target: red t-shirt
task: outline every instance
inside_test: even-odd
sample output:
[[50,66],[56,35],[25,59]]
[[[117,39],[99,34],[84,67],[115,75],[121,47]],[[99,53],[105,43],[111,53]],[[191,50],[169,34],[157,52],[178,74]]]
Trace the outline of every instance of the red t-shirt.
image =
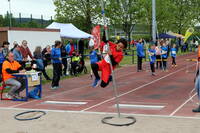
[[[106,56],[103,60],[97,63],[99,67],[99,70],[102,71],[102,75],[101,77],[104,82],[108,82],[109,78],[110,73],[111,75],[111,70],[110,65],[107,61]],[[123,58],[123,52],[121,51],[117,51],[116,48],[116,44],[112,43],[113,42],[108,42],[110,47],[110,51],[112,52],[112,55],[115,61],[115,62],[120,63],[120,62]],[[115,66],[113,66],[113,69],[115,69]]]
[[71,47],[69,54],[71,56],[74,51],[75,50],[74,45],[70,45]]

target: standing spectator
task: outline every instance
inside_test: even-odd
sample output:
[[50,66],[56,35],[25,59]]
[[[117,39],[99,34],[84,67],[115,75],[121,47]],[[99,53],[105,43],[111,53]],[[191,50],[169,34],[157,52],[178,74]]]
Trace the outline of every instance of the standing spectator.
[[[70,57],[72,57],[72,53],[75,52],[75,51],[77,48],[75,44],[74,45],[73,40],[70,40],[70,41],[66,46],[65,48],[67,53]],[[71,58],[67,58],[67,64],[68,62],[67,66],[67,70],[66,74],[68,75],[69,73],[71,62]]]
[[35,49],[34,53],[34,57],[37,65],[37,70],[38,68],[41,72],[42,71],[43,74],[46,80],[51,80],[47,74],[45,70],[44,64],[43,61],[42,50],[41,46],[37,46]]
[[168,49],[164,41],[161,41],[161,52],[162,56],[161,54],[162,58],[162,62],[163,68],[164,71],[168,71],[167,68],[167,60],[168,56],[167,53]]
[[5,58],[8,54],[9,52],[9,45],[10,43],[6,41],[4,41],[3,44],[2,48],[3,46],[3,54]]
[[59,41],[55,41],[55,48],[53,48],[51,52],[53,67],[53,76],[52,85],[51,89],[55,90],[55,89],[59,88],[59,82],[62,71],[62,65],[61,52],[60,48],[61,46],[61,42]]
[[34,59],[32,55],[29,48],[28,49],[27,41],[25,40],[23,40],[20,48],[20,51],[22,55],[23,59],[22,67],[25,68],[26,64],[26,62],[28,61],[28,57],[29,55],[32,60],[34,60]]
[[15,60],[22,65],[23,63],[23,59],[22,55],[20,51],[20,46],[18,45],[17,44],[13,50],[14,57],[14,61]]
[[61,48],[61,53],[62,63],[64,67],[61,74],[62,77],[62,75],[67,76],[67,72],[66,74],[67,68],[67,53],[64,45],[63,44],[62,42],[61,46],[60,50]]
[[[94,64],[99,61],[100,61],[100,56],[96,50],[95,51],[94,46],[90,46],[90,48],[91,50],[89,55],[90,59],[91,68],[92,68],[92,64]],[[90,75],[92,79],[92,69],[91,71],[91,75]]]
[[72,53],[76,50],[77,50],[77,48],[76,44],[73,43],[73,40],[69,40],[71,41],[66,45],[65,49],[66,47],[66,51],[70,57],[71,55],[72,57]]
[[158,69],[158,68],[162,69],[161,56],[161,48],[160,43],[158,43],[155,49],[156,51],[156,69]]
[[140,71],[142,71],[142,60],[145,56],[144,50],[144,46],[142,42],[144,41],[141,39],[140,39],[137,44],[136,46],[138,61],[137,59],[138,63],[137,61],[137,67],[138,65],[137,69],[138,73]]
[[149,50],[148,50],[150,62],[150,67],[152,72],[152,76],[155,76],[155,68],[156,54],[155,45],[153,45],[155,44],[151,45]]
[[82,55],[84,54],[84,40],[82,39],[80,39],[78,43],[78,46],[79,54]]
[[176,44],[173,44],[173,48],[172,46],[171,51],[172,63],[172,67],[177,67],[176,60],[176,50],[177,52],[176,48]]
[[43,60],[44,66],[45,69],[47,66],[47,65],[51,64],[51,49],[50,45],[47,45],[42,51]]

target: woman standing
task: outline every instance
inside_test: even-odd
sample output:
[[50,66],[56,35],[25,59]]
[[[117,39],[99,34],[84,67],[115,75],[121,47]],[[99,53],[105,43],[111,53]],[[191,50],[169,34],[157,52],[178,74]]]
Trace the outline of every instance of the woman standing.
[[[47,45],[42,51],[43,60],[44,68],[45,73],[46,71],[46,67],[51,64],[51,49],[50,45]],[[50,77],[48,80],[52,80]]]
[[61,41],[55,41],[55,47],[52,49],[51,53],[53,68],[53,77],[51,89],[55,90],[55,89],[59,88],[59,83],[60,77],[62,73],[62,65],[61,52],[61,48],[60,50],[61,45]]
[[140,39],[137,44],[136,46],[137,56],[138,57],[137,62],[137,70],[138,72],[142,71],[142,60],[145,56],[144,49],[143,39]]

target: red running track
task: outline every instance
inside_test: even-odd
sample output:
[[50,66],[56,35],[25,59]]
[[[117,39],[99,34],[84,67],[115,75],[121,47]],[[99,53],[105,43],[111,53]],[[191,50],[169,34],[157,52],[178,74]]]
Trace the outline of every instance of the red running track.
[[[173,68],[169,65],[169,72],[164,72],[160,70],[156,70],[156,76],[151,76],[150,72],[144,71],[140,72],[136,72],[136,66],[125,66],[120,68],[115,71],[119,101],[120,104],[126,105],[126,107],[120,107],[120,113],[135,114],[156,115],[169,116],[197,117],[199,115],[194,113],[191,110],[197,106],[194,102],[197,102],[197,96],[192,94],[194,101],[193,103],[190,99],[191,99],[189,95],[191,91],[194,87],[194,79],[196,63],[191,61],[189,64],[189,70],[194,72],[186,73],[187,65],[186,59],[190,59],[196,57],[195,53],[177,57],[177,61],[178,67]],[[38,109],[60,111],[74,111],[89,112],[100,113],[98,112],[107,113],[116,113],[115,100],[114,93],[112,88],[112,84],[105,88],[99,88],[101,87],[93,88],[91,87],[92,81],[89,75],[84,75],[84,76],[63,80],[60,82],[61,88],[57,90],[50,90],[50,84],[43,85],[43,98],[40,100],[33,100],[31,99],[27,102],[1,101],[0,104],[0,108],[5,109]],[[86,102],[83,104],[49,104],[45,103],[46,101],[69,102]],[[171,64],[171,58],[168,59],[168,64]],[[144,63],[143,68],[146,68],[147,63]]]

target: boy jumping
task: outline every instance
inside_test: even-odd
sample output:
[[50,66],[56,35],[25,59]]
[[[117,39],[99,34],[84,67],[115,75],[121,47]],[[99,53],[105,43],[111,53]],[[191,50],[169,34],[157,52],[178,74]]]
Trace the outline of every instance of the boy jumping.
[[108,43],[110,48],[109,52],[108,52],[107,56],[104,57],[104,59],[98,62],[91,65],[93,73],[94,73],[95,79],[92,85],[94,87],[98,86],[99,80],[100,82],[100,77],[98,73],[98,71],[102,71],[101,82],[100,86],[104,88],[105,87],[109,84],[109,80],[110,81],[112,77],[111,76],[111,69],[108,58],[110,57],[110,58],[112,65],[113,69],[115,69],[116,65],[118,65],[123,58],[123,49],[126,48],[127,44],[127,41],[125,39],[121,38],[122,39],[118,40],[117,44],[115,44],[109,41]]

